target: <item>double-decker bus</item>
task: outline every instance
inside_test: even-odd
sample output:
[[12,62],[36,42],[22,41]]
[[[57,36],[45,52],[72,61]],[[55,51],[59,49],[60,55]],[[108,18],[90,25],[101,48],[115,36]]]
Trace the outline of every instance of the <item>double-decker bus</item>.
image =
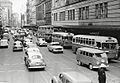
[[46,25],[42,26],[39,26],[37,32],[37,36],[39,37],[46,38],[44,39],[48,42],[51,42],[52,33],[59,30],[59,28],[62,28],[60,26]]
[[118,44],[118,40],[116,38],[112,37],[103,36],[99,36],[85,35],[75,35],[74,37],[73,35],[72,44],[72,49],[73,53],[76,53],[77,49],[83,47],[95,48],[98,49],[103,50],[107,53],[108,57],[109,60],[114,59],[116,59],[118,56],[118,51],[119,47]]
[[59,42],[64,48],[69,47],[73,46],[72,45],[72,39],[74,35],[73,33],[65,32],[55,32],[53,33],[52,34],[52,41],[57,42]]

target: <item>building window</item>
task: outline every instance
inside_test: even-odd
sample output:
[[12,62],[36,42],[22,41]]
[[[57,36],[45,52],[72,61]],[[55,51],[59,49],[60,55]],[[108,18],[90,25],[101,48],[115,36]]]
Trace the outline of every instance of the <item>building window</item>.
[[79,8],[79,20],[89,19],[89,6],[87,6],[85,7]]
[[89,6],[87,6],[86,9],[86,19],[89,19]]
[[59,19],[60,21],[64,21],[65,19],[65,11],[61,12],[60,11]]
[[73,10],[68,10],[68,20],[75,20],[75,9],[71,9]]
[[108,3],[106,2],[104,3],[96,4],[95,7],[95,13],[96,19],[107,18],[108,16]]
[[54,13],[54,21],[57,21],[57,13]]

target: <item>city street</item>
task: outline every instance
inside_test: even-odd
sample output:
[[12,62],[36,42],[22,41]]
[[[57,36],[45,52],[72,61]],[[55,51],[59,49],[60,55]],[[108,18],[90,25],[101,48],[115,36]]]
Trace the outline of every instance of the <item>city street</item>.
[[[0,83],[50,83],[50,79],[55,75],[56,76],[59,72],[66,71],[77,71],[84,74],[85,75],[93,81],[93,83],[98,83],[97,79],[97,71],[95,70],[90,70],[86,67],[79,66],[77,65],[75,57],[76,55],[72,53],[73,52],[69,49],[64,49],[64,53],[62,54],[56,54],[49,52],[47,48],[45,47],[39,47],[40,50],[43,55],[44,58],[47,65],[47,66],[44,70],[28,71],[24,63],[24,58],[25,54],[23,50],[23,52],[13,52],[12,49],[13,41],[14,40],[10,39],[9,48],[0,48]],[[106,72],[107,76],[107,83],[120,83],[119,79],[120,77],[120,62],[118,61],[114,61],[110,63],[110,66]],[[34,37],[33,39],[35,43],[36,38]]]

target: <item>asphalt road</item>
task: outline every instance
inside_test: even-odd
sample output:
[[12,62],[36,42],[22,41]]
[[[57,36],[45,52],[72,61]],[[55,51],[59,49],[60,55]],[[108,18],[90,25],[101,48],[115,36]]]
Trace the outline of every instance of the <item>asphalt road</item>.
[[[77,71],[84,74],[85,75],[93,81],[93,83],[98,83],[97,72],[96,70],[90,70],[86,67],[80,66],[77,65],[75,57],[76,55],[72,53],[73,52],[69,49],[65,49],[63,55],[62,53],[58,54],[50,53],[46,47],[39,47],[40,50],[44,58],[46,63],[47,63],[47,68],[46,66],[45,70],[28,71],[24,63],[24,59],[23,58],[25,55],[24,51],[22,52],[14,52],[13,53],[12,48],[13,43],[12,38],[9,44],[9,48],[0,48],[0,83],[50,83],[50,79],[55,75],[56,76],[59,72],[68,71]],[[120,83],[120,62],[118,61],[112,61],[110,64],[110,66],[106,72],[107,76],[107,83]],[[34,36],[34,41],[36,40]]]

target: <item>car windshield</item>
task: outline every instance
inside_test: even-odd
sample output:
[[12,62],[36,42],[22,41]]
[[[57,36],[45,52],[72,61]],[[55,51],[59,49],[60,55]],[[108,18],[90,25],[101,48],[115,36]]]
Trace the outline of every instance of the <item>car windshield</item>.
[[41,59],[41,56],[37,55],[35,55],[31,57],[33,58],[31,59]]
[[116,49],[116,47],[117,43],[102,43],[102,48],[105,49]]
[[96,53],[94,54],[98,57],[107,57],[106,53]]

